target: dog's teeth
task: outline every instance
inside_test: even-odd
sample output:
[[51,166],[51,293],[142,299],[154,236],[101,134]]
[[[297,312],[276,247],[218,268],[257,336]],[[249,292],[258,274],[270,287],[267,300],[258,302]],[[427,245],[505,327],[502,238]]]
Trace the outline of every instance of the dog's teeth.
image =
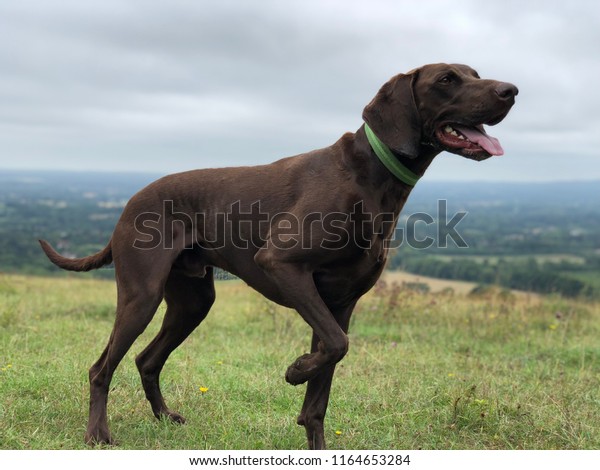
[[465,140],[465,137],[461,134],[459,133],[453,128],[449,125],[446,125],[444,128],[444,132],[453,136],[459,139],[464,140]]

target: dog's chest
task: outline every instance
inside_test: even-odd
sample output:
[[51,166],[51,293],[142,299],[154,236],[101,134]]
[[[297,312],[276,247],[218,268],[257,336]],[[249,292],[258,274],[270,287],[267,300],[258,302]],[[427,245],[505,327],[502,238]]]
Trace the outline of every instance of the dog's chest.
[[370,250],[364,250],[362,254],[344,262],[328,266],[318,270],[314,276],[316,286],[323,300],[331,307],[346,305],[362,296],[374,286],[384,269],[388,251],[378,246]]

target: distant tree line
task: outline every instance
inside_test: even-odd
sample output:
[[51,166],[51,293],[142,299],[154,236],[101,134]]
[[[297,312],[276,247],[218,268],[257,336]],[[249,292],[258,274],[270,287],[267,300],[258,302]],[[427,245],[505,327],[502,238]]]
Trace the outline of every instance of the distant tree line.
[[[400,269],[414,274],[445,279],[470,281],[482,284],[493,284],[508,288],[543,293],[557,293],[567,297],[581,297],[596,298],[600,297],[600,291],[593,281],[600,266],[600,257],[589,258],[585,263],[572,263],[565,261],[557,262],[541,262],[532,257],[524,260],[506,260],[501,258],[494,263],[488,260],[478,261],[458,256],[448,259],[438,256],[417,255],[411,256],[404,253],[404,256],[400,255],[393,257],[388,266],[392,269]],[[577,273],[584,275],[578,278]]]

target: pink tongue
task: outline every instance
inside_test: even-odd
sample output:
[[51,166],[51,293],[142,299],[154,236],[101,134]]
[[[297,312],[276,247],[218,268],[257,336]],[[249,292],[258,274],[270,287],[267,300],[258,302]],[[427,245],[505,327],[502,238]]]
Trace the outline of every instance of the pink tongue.
[[470,141],[480,146],[491,155],[499,156],[504,154],[504,151],[498,139],[487,134],[481,125],[479,128],[457,126],[459,125],[452,125],[456,130],[460,132]]

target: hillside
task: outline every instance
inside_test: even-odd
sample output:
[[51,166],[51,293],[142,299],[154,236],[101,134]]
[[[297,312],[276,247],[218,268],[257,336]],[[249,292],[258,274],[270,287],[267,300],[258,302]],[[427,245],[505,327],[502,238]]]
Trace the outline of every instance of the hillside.
[[[404,284],[380,284],[358,304],[351,326],[349,354],[338,367],[325,432],[331,449],[596,449],[600,447],[600,346],[599,304],[542,297],[536,303],[501,291],[487,291],[475,296],[446,291],[435,293],[418,292]],[[157,332],[164,307],[116,371],[109,403],[109,421],[122,449],[302,449],[305,445],[304,431],[294,423],[305,389],[284,384],[283,375],[288,364],[309,347],[309,329],[295,312],[275,306],[238,281],[217,282],[217,303],[204,323],[169,359],[162,377],[162,387],[169,403],[188,418],[184,427],[155,420],[144,397],[133,359]],[[63,278],[4,275],[0,277],[0,449],[82,449],[87,410],[87,370],[103,349],[113,324],[115,283],[72,276]]]

